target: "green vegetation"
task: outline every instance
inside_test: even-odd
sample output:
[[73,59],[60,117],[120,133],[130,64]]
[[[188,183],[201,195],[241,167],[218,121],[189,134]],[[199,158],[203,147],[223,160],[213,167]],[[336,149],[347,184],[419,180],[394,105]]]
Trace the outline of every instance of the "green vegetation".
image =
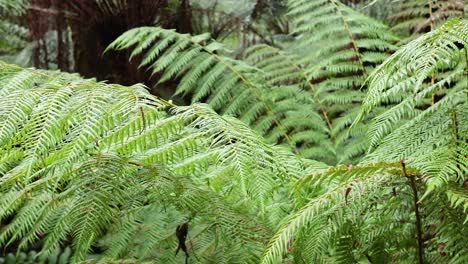
[[[22,1],[0,0],[0,90],[0,247],[0,263],[220,263],[468,263],[468,21],[464,17],[464,1],[343,1],[333,0],[245,1],[246,17],[241,11],[226,13],[229,0],[218,5],[205,1],[161,1],[153,7],[159,10],[150,24],[117,29],[109,40],[107,31],[99,31],[107,48],[96,49],[104,54],[88,54],[76,29],[80,16],[73,13],[80,4],[103,16],[118,17],[132,11],[131,4],[115,1],[66,1],[43,8],[43,1]],[[45,11],[54,12],[66,26],[46,29],[37,40],[37,24],[24,23],[24,18]],[[142,78],[145,84],[121,85],[83,77],[92,72],[124,83]],[[112,65],[110,73],[83,63],[83,58],[99,57],[99,65]],[[216,17],[230,22],[217,29]],[[197,4],[206,16],[195,16]]]

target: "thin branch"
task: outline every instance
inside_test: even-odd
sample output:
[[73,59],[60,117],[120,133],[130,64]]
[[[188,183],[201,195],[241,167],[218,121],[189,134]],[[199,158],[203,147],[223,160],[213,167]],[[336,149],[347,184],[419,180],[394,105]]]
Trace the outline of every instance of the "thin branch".
[[407,177],[409,179],[411,188],[413,192],[414,203],[414,207],[416,218],[416,226],[418,245],[418,263],[420,264],[424,264],[423,258],[424,252],[424,242],[422,238],[422,232],[421,219],[419,211],[419,202],[417,190],[415,180],[415,176],[413,175],[408,175],[406,171],[405,162],[405,160],[401,160],[400,162],[402,166],[403,176]]

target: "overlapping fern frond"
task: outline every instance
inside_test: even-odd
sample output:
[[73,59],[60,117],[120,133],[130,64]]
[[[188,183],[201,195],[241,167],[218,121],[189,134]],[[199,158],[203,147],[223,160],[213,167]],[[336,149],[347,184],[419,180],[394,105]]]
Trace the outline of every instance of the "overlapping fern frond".
[[288,144],[293,150],[305,157],[323,160],[329,163],[345,163],[354,162],[360,158],[365,149],[365,143],[362,137],[365,127],[356,127],[351,131],[347,131],[356,114],[362,94],[359,90],[367,73],[377,64],[385,59],[394,47],[392,43],[397,39],[387,32],[385,26],[356,12],[337,1],[315,1],[304,3],[300,1],[291,1],[290,16],[295,18],[298,25],[294,33],[299,34],[298,41],[284,50],[264,45],[254,46],[247,50],[245,62],[228,57],[229,52],[220,44],[209,39],[208,34],[193,37],[157,27],[132,29],[124,34],[111,44],[109,49],[133,49],[132,57],[143,53],[142,65],[161,75],[160,83],[171,79],[180,80],[176,93],[190,96],[193,102],[207,102],[217,111],[238,117],[263,135],[272,142]]
[[[190,97],[194,105],[181,107],[150,95],[142,85],[127,87],[86,80],[72,74],[21,68],[0,61],[0,246],[20,252],[39,241],[42,259],[69,245],[72,250],[71,262],[87,261],[102,263],[182,263],[184,255],[173,256],[178,243],[174,233],[178,225],[188,222],[189,232],[186,243],[191,263],[277,263],[284,259],[302,263],[468,263],[468,237],[467,146],[468,124],[467,90],[468,30],[466,20],[453,20],[425,35],[410,42],[391,56],[397,38],[389,33],[387,27],[335,0],[291,0],[289,14],[294,20],[294,42],[275,47],[261,44],[246,49],[243,60],[230,57],[229,51],[206,35],[192,36],[157,27],[136,28],[122,35],[108,49],[133,49],[132,57],[141,57],[142,66],[159,75],[160,85],[169,80],[178,80],[177,93]],[[358,163],[333,167],[301,157],[318,158],[330,164]],[[277,234],[267,242],[274,229]],[[268,144],[280,143],[288,148]]]
[[[71,243],[73,251],[72,261],[77,262],[87,258],[90,251],[105,233],[112,235],[112,230],[126,231],[101,248],[108,260],[123,258],[175,259],[173,253],[175,244],[174,223],[187,220],[199,234],[189,240],[196,246],[198,258],[209,258],[209,254],[219,254],[235,243],[248,245],[230,253],[234,255],[242,251],[247,263],[259,257],[268,226],[269,217],[282,217],[265,209],[282,205],[273,199],[278,187],[301,175],[304,169],[301,161],[281,148],[272,146],[242,123],[228,117],[222,117],[202,104],[179,108],[152,96],[141,86],[125,87],[81,79],[76,75],[27,69],[0,63],[0,152],[1,218],[4,225],[0,233],[0,241],[3,246],[18,243],[19,251],[39,240],[44,240],[43,254],[48,254],[61,245]],[[151,210],[159,210],[170,224],[160,224],[167,236],[150,236],[145,245],[154,245],[144,254],[137,253],[139,244],[132,250],[132,238],[140,228]],[[226,201],[240,201],[234,206]]]
[[[287,218],[280,229],[270,242],[263,257],[263,263],[274,263],[290,253],[296,263],[349,263],[363,261],[390,263],[395,261],[413,263],[417,262],[418,243],[423,248],[422,258],[429,263],[462,263],[468,261],[468,252],[459,246],[467,244],[466,219],[467,132],[467,74],[466,70],[467,20],[452,20],[440,28],[411,42],[391,56],[369,76],[369,89],[363,103],[361,116],[385,105],[393,105],[375,118],[369,133],[371,151],[358,166],[331,168],[298,181],[298,211]],[[426,80],[439,70],[444,71],[433,85],[427,85]],[[428,107],[427,102],[433,100],[433,93],[437,96],[435,102]],[[422,224],[415,219],[415,214],[423,217]],[[414,239],[416,232],[420,232],[420,239]],[[404,163],[412,167],[406,171]],[[421,205],[418,210],[414,204]]]
[[361,91],[365,89],[364,81],[373,68],[387,58],[389,54],[395,50],[394,44],[397,38],[389,32],[387,26],[358,12],[336,0],[316,0],[312,1],[298,0],[291,0],[289,15],[295,24],[294,32],[299,37],[287,48],[301,59],[295,63],[303,66],[308,81],[314,84],[315,88],[313,92],[317,100],[321,101],[323,111],[327,113],[330,123],[332,140],[337,153],[337,162],[342,163],[354,162],[362,155],[366,148],[365,133],[365,126],[356,126],[349,131],[349,126],[357,115],[360,103],[365,93]]
[[[374,250],[380,246],[379,238],[391,229],[394,234],[401,231],[388,226],[386,230],[381,224],[396,220],[399,216],[392,207],[401,205],[405,200],[396,198],[390,199],[395,182],[401,174],[400,164],[370,164],[349,168],[345,166],[329,169],[322,173],[312,175],[298,182],[298,188],[325,186],[330,186],[315,197],[309,197],[298,211],[287,218],[278,232],[271,240],[263,257],[262,263],[275,263],[288,252],[288,244],[294,244],[294,261],[301,263],[346,263],[357,262],[367,255],[371,258],[377,258],[380,252]],[[352,237],[350,248],[341,248],[347,235]],[[365,238],[365,245],[358,245],[357,237]],[[348,234],[350,228],[354,229],[355,235]],[[394,247],[389,240],[386,248]],[[383,219],[378,219],[379,215]]]
[[25,47],[27,43],[28,31],[27,29],[16,24],[14,24],[4,20],[0,20],[0,55],[17,52]]
[[264,44],[249,47],[244,54],[246,62],[260,69],[265,79],[270,86],[291,87],[296,87],[297,91],[304,91],[303,94],[310,102],[308,106],[312,111],[304,115],[295,126],[298,133],[291,132],[291,138],[296,142],[302,142],[306,147],[310,142],[314,142],[318,145],[315,147],[309,147],[301,152],[307,157],[319,158],[332,163],[336,162],[335,157],[337,154],[330,140],[330,131],[333,127],[332,122],[327,113],[328,109],[319,95],[314,83],[309,80],[307,76],[307,70],[303,65],[299,63],[299,57],[294,53]]
[[[434,178],[430,181],[437,185],[454,180],[463,182],[468,166],[466,161],[467,137],[467,89],[468,85],[467,70],[468,22],[464,20],[456,19],[448,22],[442,27],[411,42],[393,55],[374,72],[369,78],[369,91],[363,104],[363,114],[371,112],[375,107],[390,103],[395,105],[377,117],[369,130],[372,152],[367,156],[366,160],[392,160],[409,159],[425,174]],[[425,81],[431,79],[434,74],[438,77],[431,83]]]
[[307,157],[326,159],[331,155],[327,144],[327,128],[325,123],[316,112],[313,100],[299,85],[278,85],[269,81],[262,70],[239,60],[224,55],[229,52],[220,44],[210,39],[209,35],[191,36],[156,27],[136,28],[125,33],[110,45],[109,49],[119,49],[133,48],[132,57],[144,53],[141,66],[147,66],[155,73],[163,72],[160,78],[160,83],[172,78],[179,78],[180,82],[177,88],[177,93],[192,97],[192,102],[206,102],[219,112],[235,116],[265,136],[271,142],[287,144],[293,151]]
[[464,16],[465,11],[468,6],[465,1],[455,0],[413,0],[409,1],[398,1],[394,3],[395,12],[389,17],[392,24],[392,30],[405,37],[405,41],[413,39],[424,33],[429,32],[437,28],[451,18],[460,17]]

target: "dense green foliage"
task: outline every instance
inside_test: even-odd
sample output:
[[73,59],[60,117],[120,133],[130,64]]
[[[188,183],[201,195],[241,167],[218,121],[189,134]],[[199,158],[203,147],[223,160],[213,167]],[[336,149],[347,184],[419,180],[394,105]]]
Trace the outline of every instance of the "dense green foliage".
[[26,5],[26,1],[21,1],[1,0],[0,3],[0,59],[9,59],[13,57],[13,55],[18,55],[18,52],[25,48],[27,45],[28,29],[18,24],[14,21],[7,19],[8,16],[15,16],[20,15],[25,13]]
[[391,43],[397,40],[383,25],[358,13],[336,1],[294,1],[291,7],[290,14],[298,25],[294,33],[302,36],[292,43],[285,43],[286,48],[281,50],[265,45],[253,46],[246,51],[246,62],[221,55],[228,53],[221,44],[211,40],[207,34],[191,37],[170,30],[159,28],[138,28],[128,31],[116,40],[109,48],[124,49],[135,45],[131,58],[145,52],[141,65],[150,67],[153,73],[164,71],[160,83],[170,79],[175,75],[181,78],[176,93],[186,95],[190,94],[192,102],[206,101],[217,111],[235,116],[253,127],[272,142],[285,143],[304,157],[324,160],[330,163],[355,161],[366,149],[363,126],[358,125],[350,131],[346,130],[356,117],[363,94],[360,90],[364,80],[375,64],[382,62],[395,47]]
[[[144,223],[147,217],[153,220],[154,213],[169,210],[160,221],[150,222],[154,229],[145,244],[164,246],[160,232],[183,220],[187,213],[203,226],[204,232],[196,236],[197,246],[211,254],[229,255],[213,252],[210,244],[215,240],[232,236],[227,245],[215,247],[216,251],[225,250],[235,255],[230,243],[252,244],[253,249],[260,247],[253,237],[266,239],[266,231],[270,226],[265,216],[266,206],[277,207],[280,203],[270,205],[274,190],[292,178],[298,178],[304,169],[302,163],[280,148],[267,145],[262,138],[252,132],[240,122],[228,117],[220,117],[202,104],[179,108],[151,96],[141,86],[125,87],[81,79],[74,75],[25,69],[1,63],[2,94],[0,115],[3,119],[1,129],[2,189],[9,191],[2,194],[1,217],[6,219],[13,214],[14,218],[3,230],[0,240],[4,245],[20,238],[19,249],[25,248],[44,234],[48,234],[43,248],[45,252],[57,248],[69,235],[73,235],[73,261],[84,259],[90,247],[107,228],[119,230],[116,238],[110,240],[109,251],[103,256],[116,257],[124,253],[137,256],[143,259],[156,252],[123,252]],[[258,211],[266,226],[255,226],[251,214]],[[228,205],[225,200],[244,201],[235,206]],[[207,183],[220,193],[205,187]],[[172,239],[166,243],[172,245]]]
[[[136,60],[158,80],[156,88],[176,83],[176,94],[192,102],[187,106],[180,106],[151,94],[145,85],[122,86],[83,78],[76,74],[20,67],[0,61],[0,246],[19,254],[0,257],[0,261],[42,261],[108,263],[184,263],[270,263],[468,263],[468,68],[468,21],[462,17],[464,5],[459,1],[405,1],[392,7],[398,11],[383,22],[365,15],[346,1],[330,0],[290,0],[282,2],[289,10],[282,18],[291,22],[291,33],[274,42],[252,45],[239,51],[232,51],[209,34],[191,35],[158,26],[134,28],[121,35],[107,49],[107,54],[127,51],[132,61]],[[23,35],[14,32],[9,20],[0,20],[0,32],[6,31],[18,38],[0,37],[0,53],[14,54],[24,48]],[[0,0],[0,13],[9,8],[14,16],[23,13],[29,1]],[[182,223],[188,223],[187,260],[183,251],[173,254],[179,243],[176,235]]]
[[[413,195],[401,176],[415,177],[421,181],[420,192],[424,191],[424,196],[417,202],[423,206],[422,211],[426,221],[422,229],[435,235],[425,246],[435,250],[444,237],[451,237],[454,241],[452,249],[450,262],[461,263],[466,262],[466,230],[464,226],[468,220],[466,195],[467,149],[467,107],[466,48],[462,51],[453,43],[463,43],[466,47],[468,26],[466,22],[451,21],[439,29],[408,44],[389,58],[369,76],[369,90],[362,105],[362,116],[380,105],[391,103],[395,105],[376,117],[367,132],[372,147],[358,166],[343,167],[320,174],[315,174],[298,182],[301,188],[323,184],[330,187],[329,191],[312,199],[288,220],[271,242],[265,256],[265,263],[281,255],[285,243],[305,227],[315,230],[314,236],[306,237],[306,246],[314,248],[304,248],[306,263],[329,260],[323,258],[321,249],[327,249],[329,243],[337,243],[337,262],[354,263],[364,256],[378,263],[396,261],[416,262],[415,254],[409,252],[404,238],[410,238],[415,233],[414,226],[408,226],[405,221],[412,218],[411,200]],[[434,85],[424,85],[423,81],[434,72],[442,69],[448,72]],[[442,99],[423,110],[417,108],[423,107],[432,93],[443,94]],[[447,262],[434,252],[425,256],[430,263],[443,263]],[[402,166],[406,163],[411,164],[416,171],[407,174]],[[451,215],[450,220],[440,218],[440,214]],[[361,241],[366,244],[361,248],[355,246]],[[450,232],[442,226],[451,226]],[[332,224],[326,221],[331,218]]]

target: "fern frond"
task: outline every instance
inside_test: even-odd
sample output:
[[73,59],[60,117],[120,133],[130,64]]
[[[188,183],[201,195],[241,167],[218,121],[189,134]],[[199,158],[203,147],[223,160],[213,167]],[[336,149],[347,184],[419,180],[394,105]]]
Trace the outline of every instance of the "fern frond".
[[364,95],[361,89],[365,88],[364,80],[377,64],[382,62],[396,47],[392,44],[397,41],[397,37],[389,33],[386,26],[357,12],[339,1],[331,0],[309,1],[291,0],[289,14],[295,24],[294,32],[298,35],[297,40],[289,45],[288,50],[299,58],[296,63],[304,68],[307,82],[314,85],[313,97],[319,99],[321,111],[328,121],[329,127],[337,158],[338,163],[345,163],[356,162],[366,149],[365,133],[357,133],[365,131],[365,127],[357,128],[349,134],[348,129],[355,116]]
[[[120,50],[129,48],[133,49],[131,57],[139,54],[143,54],[141,65],[149,68],[155,73],[162,73],[159,83],[175,78],[181,79],[175,93],[191,97],[192,102],[206,102],[217,111],[237,117],[262,134],[271,142],[287,144],[292,150],[306,157],[319,157],[309,150],[321,146],[327,130],[323,120],[315,113],[315,107],[308,94],[304,92],[302,86],[290,85],[281,81],[269,81],[272,75],[265,75],[266,69],[250,65],[242,61],[233,59],[225,55],[229,53],[221,44],[210,39],[208,35],[190,36],[157,27],[151,27],[133,29],[125,33],[112,43],[108,49]],[[314,131],[322,136],[299,137],[303,132]],[[330,153],[324,153],[321,157],[331,160]],[[299,131],[297,124],[302,124]],[[285,78],[296,78],[292,76]]]
[[[149,205],[161,208],[171,205],[171,213],[160,213],[174,221],[170,214],[195,218],[194,230],[210,221],[215,224],[205,228],[193,242],[207,243],[196,248],[200,255],[219,254],[227,256],[232,243],[248,245],[231,254],[243,255],[244,263],[254,263],[259,257],[267,232],[263,225],[269,217],[268,207],[277,191],[276,184],[286,183],[303,175],[305,165],[301,159],[279,147],[269,145],[262,137],[234,118],[220,116],[205,105],[178,107],[150,95],[142,85],[127,87],[81,79],[78,75],[21,68],[0,62],[0,117],[0,155],[2,159],[0,184],[2,189],[0,215],[2,221],[11,218],[0,232],[0,243],[18,242],[22,250],[41,239],[45,239],[41,255],[48,256],[71,239],[72,251],[71,261],[75,263],[89,258],[90,251],[106,234],[111,236],[117,226],[125,223],[126,232],[108,244],[110,252],[105,254],[106,259],[136,259],[135,250],[141,246],[130,242],[139,231]],[[174,226],[163,226],[170,237],[149,236],[147,243],[155,246],[146,250],[142,258],[153,258],[153,247],[159,247],[159,259],[166,260],[173,259]],[[239,183],[226,192],[223,187],[234,180]],[[225,202],[239,199],[244,202],[234,206]],[[216,240],[222,247],[208,246]],[[161,240],[173,241],[167,247]],[[173,174],[184,173],[184,177]]]
[[[467,81],[465,77],[467,64],[464,58],[466,54],[468,25],[466,20],[453,20],[448,22],[440,28],[409,43],[393,55],[369,77],[369,91],[363,104],[361,116],[379,106],[390,103],[399,103],[376,118],[376,123],[369,129],[373,150],[366,160],[394,160],[407,159],[412,160],[413,164],[431,178],[429,191],[451,180],[464,180],[462,175],[466,174],[467,164],[463,157],[466,153],[465,132],[459,133],[466,130],[466,113],[467,109],[466,92]],[[448,73],[439,75],[439,79],[433,84],[428,84],[423,80],[430,79],[433,73],[441,70]],[[427,101],[432,99],[431,105],[427,107]],[[434,96],[441,97],[438,101],[434,101]]]
[[432,0],[414,0],[410,1],[398,1],[395,5],[396,11],[390,16],[390,20],[392,23],[392,30],[406,37],[404,41],[405,43],[417,37],[422,34],[436,29],[446,22],[446,21],[456,17],[463,17],[466,5],[463,1],[453,0],[440,0],[436,1]]
[[[338,219],[344,218],[347,211],[355,213],[362,209],[363,199],[374,196],[380,190],[379,186],[383,186],[387,183],[392,181],[393,176],[395,173],[395,165],[389,164],[387,165],[366,165],[353,167],[352,169],[345,168],[333,168],[323,173],[312,176],[314,184],[331,183],[338,176],[341,178],[340,183],[335,186],[333,185],[324,193],[310,200],[302,208],[286,219],[285,223],[271,240],[263,256],[262,263],[274,263],[284,255],[288,249],[288,243],[293,243],[295,237],[300,230],[309,226],[313,227],[321,222],[325,225],[321,227],[319,232],[306,234],[311,235],[317,235],[311,240],[324,243],[315,245],[319,248],[327,248],[333,237],[333,233],[342,228],[343,222]],[[324,259],[324,251],[317,251],[318,255],[314,255],[311,259]],[[320,238],[324,233],[329,235],[325,238]],[[334,220],[331,222],[326,221],[330,218]]]

